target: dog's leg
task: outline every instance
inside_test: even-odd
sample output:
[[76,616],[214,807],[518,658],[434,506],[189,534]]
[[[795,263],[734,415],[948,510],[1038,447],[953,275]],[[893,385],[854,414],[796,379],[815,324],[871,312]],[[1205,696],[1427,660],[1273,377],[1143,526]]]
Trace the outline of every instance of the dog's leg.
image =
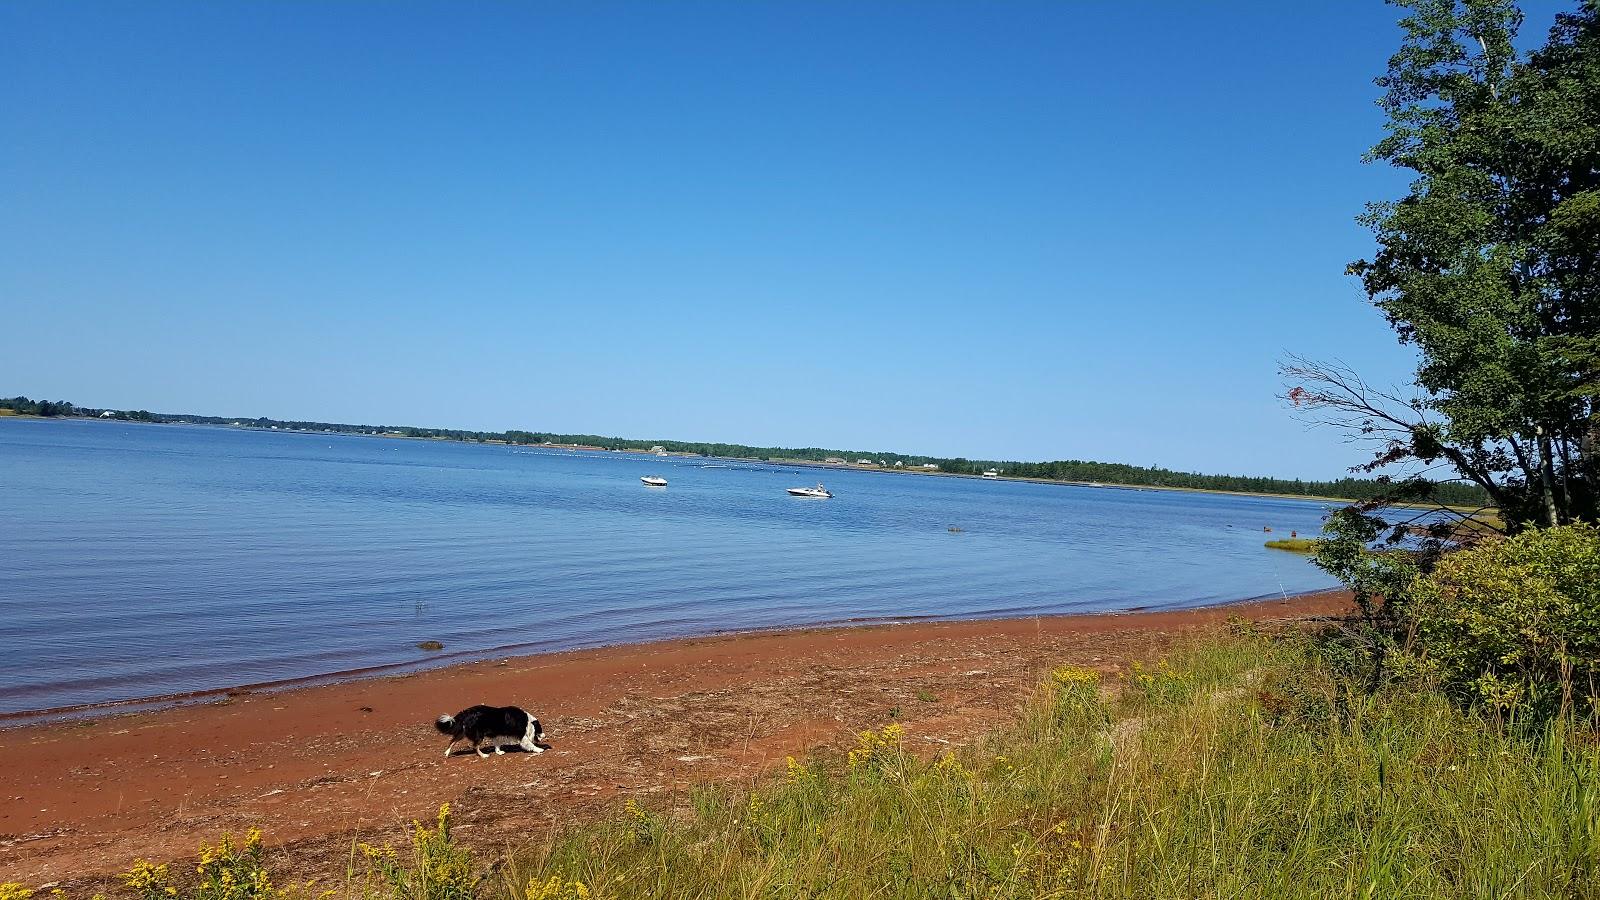
[[543,734],[537,719],[530,719],[520,742],[521,749],[525,752],[543,752],[543,748],[538,746],[537,740]]
[[452,741],[448,744],[444,753],[446,759],[452,755],[454,745],[461,739],[458,737],[452,739]]
[[497,739],[494,745],[494,751],[495,755],[504,755],[505,751]]
[[474,742],[474,749],[480,758],[486,759],[488,758],[488,754],[484,752],[481,742]]

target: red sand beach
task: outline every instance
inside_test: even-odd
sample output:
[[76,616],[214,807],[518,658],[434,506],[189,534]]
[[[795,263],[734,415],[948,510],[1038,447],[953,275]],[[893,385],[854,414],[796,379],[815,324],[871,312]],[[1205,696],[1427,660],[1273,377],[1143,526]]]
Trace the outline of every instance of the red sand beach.
[[[1256,621],[1340,614],[1351,609],[1347,594],[1333,592],[1195,610],[818,629],[690,639],[486,661],[389,677],[234,696],[212,703],[0,730],[0,879],[36,884],[99,881],[141,856],[158,861],[188,857],[223,831],[263,827],[277,864],[297,876],[342,875],[352,840],[393,841],[412,818],[429,819],[441,802],[452,802],[461,839],[490,851],[600,805],[615,795],[673,791],[698,781],[751,779],[785,757],[812,748],[847,744],[853,732],[898,717],[914,745],[961,744],[1009,720],[1044,668],[1069,661],[1110,672],[1160,652],[1177,634],[1237,617]],[[479,702],[522,705],[545,721],[551,750],[540,755],[513,753],[483,761],[466,754],[446,759],[432,719]]]

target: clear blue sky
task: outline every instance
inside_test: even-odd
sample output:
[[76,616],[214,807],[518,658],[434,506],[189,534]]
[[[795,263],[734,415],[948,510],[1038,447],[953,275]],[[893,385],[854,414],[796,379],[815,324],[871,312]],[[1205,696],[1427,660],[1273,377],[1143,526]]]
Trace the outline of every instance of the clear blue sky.
[[[1088,458],[1218,472],[1335,476],[1361,456],[1328,432],[1306,430],[1276,401],[1275,361],[1286,351],[1341,357],[1382,381],[1407,380],[1412,362],[1342,268],[1372,246],[1354,219],[1363,202],[1399,193],[1402,175],[1358,159],[1381,132],[1372,81],[1398,42],[1397,11],[1379,3],[479,3],[5,2],[0,14],[0,391],[119,408],[494,429],[511,428],[1033,459]],[[1550,14],[1531,11],[1525,36],[1542,36]]]

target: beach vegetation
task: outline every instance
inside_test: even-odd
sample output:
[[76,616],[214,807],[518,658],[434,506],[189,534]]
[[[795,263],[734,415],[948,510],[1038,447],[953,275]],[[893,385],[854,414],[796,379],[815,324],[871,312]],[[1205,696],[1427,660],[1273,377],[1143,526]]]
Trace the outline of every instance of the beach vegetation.
[[[542,845],[514,855],[506,866],[508,885],[579,885],[599,897],[1059,897],[1600,896],[1600,758],[1583,732],[1556,723],[1535,735],[1517,735],[1432,689],[1425,675],[1371,694],[1352,682],[1313,640],[1243,634],[1198,645],[1129,672],[1107,686],[1096,671],[1069,666],[1052,672],[1015,726],[963,751],[918,753],[897,726],[862,732],[843,760],[790,761],[785,775],[750,790],[717,787],[612,820],[568,827]],[[655,824],[644,842],[629,817],[640,813]]]
[[361,871],[352,865],[346,894],[369,900],[470,900],[479,896],[484,874],[470,850],[455,842],[451,832],[451,809],[448,803],[441,806],[432,825],[412,822],[409,853],[403,854],[390,845],[376,846],[364,843],[358,845]]
[[1459,701],[1534,728],[1553,718],[1576,718],[1600,729],[1600,528],[1584,523],[1523,531],[1506,539],[1477,541],[1461,548],[1413,550],[1372,545],[1382,525],[1376,518],[1348,508],[1334,514],[1314,552],[1317,563],[1348,584],[1362,616],[1342,629],[1342,643],[1369,690],[1376,690],[1397,672],[1421,668],[1437,678],[1440,689]]
[[123,886],[141,900],[279,900],[287,895],[284,891],[274,886],[264,864],[263,835],[259,829],[251,829],[241,841],[224,832],[218,843],[201,847],[191,878],[175,876],[169,864],[139,860],[122,875]]
[[1292,538],[1278,539],[1266,541],[1264,545],[1266,548],[1309,554],[1314,553],[1317,548],[1317,539],[1296,537]]

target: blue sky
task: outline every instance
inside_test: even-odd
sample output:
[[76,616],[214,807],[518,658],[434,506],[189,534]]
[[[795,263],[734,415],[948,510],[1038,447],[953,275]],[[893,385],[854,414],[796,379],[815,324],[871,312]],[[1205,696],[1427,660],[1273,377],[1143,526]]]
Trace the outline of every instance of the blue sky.
[[[1402,174],[1359,161],[1382,127],[1372,80],[1398,42],[1397,11],[1379,3],[416,3],[12,2],[0,3],[0,190],[0,391],[113,407],[343,421],[564,431],[1025,459],[1088,458],[1209,471],[1332,477],[1361,456],[1329,432],[1309,430],[1281,408],[1274,362],[1287,351],[1344,359],[1380,381],[1407,381],[1412,361],[1342,269],[1372,245],[1353,219],[1365,201],[1399,193]],[[1550,15],[1530,10],[1526,36],[1542,35]]]

